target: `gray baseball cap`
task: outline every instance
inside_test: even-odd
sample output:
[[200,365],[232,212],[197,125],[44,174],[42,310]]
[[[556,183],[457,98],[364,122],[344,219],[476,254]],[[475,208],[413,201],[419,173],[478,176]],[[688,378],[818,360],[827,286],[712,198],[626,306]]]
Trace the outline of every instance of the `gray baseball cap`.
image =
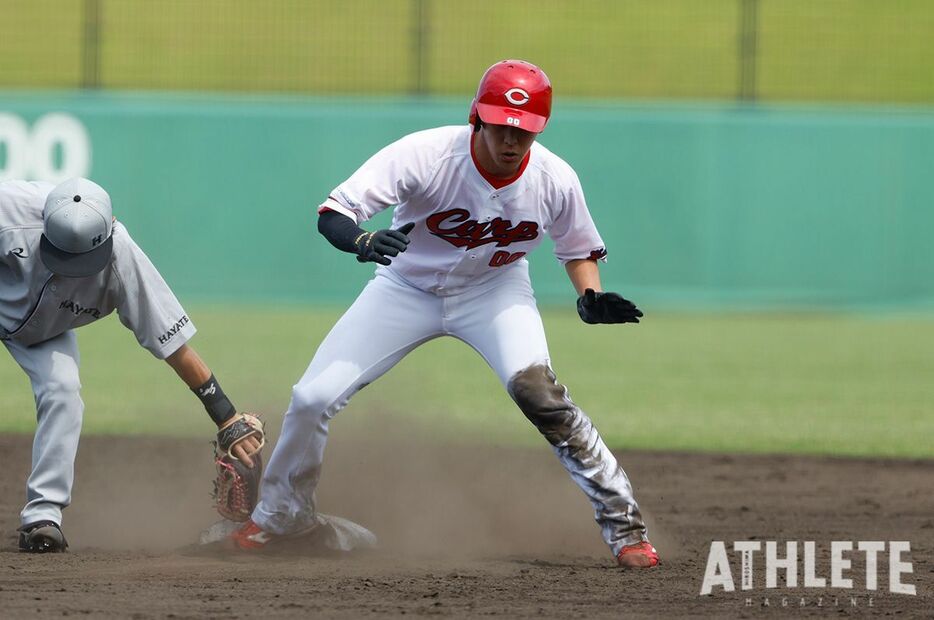
[[113,219],[110,197],[106,191],[94,182],[83,178],[72,178],[56,186],[47,197],[44,208],[44,232],[40,241],[40,257],[44,265],[53,273],[69,277],[86,277],[100,272],[110,261],[112,254],[113,240],[111,235]]

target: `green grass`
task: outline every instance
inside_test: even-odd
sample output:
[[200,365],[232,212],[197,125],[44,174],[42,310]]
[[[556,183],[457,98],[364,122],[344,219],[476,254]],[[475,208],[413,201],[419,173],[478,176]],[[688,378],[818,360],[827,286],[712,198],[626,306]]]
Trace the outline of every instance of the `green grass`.
[[[585,326],[572,312],[550,311],[544,313],[555,369],[577,403],[589,413],[611,446],[619,447],[738,452],[812,453],[912,457],[933,457],[934,349],[934,321],[929,317],[866,318],[855,316],[793,315],[655,315],[638,326]],[[412,426],[412,432],[473,441],[540,445],[541,439],[507,397],[493,374],[472,350],[451,338],[429,342],[356,397],[334,423],[337,428],[365,431],[389,416]],[[193,341],[239,407],[260,410],[277,426],[288,400],[291,386],[303,372],[317,345],[339,313],[313,309],[261,310],[196,307],[191,310],[200,332]],[[161,434],[210,437],[210,424],[198,403],[164,363],[154,360],[113,317],[80,329],[87,433]],[[28,383],[10,356],[0,356],[1,431],[32,431],[34,412]]]
[[[108,88],[397,94],[411,92],[417,83],[417,13],[413,0],[210,0],[190,1],[100,0],[101,84]],[[561,96],[714,99],[734,99],[738,85],[741,0],[570,1],[515,0],[511,2],[427,0],[424,77],[428,92],[464,95],[474,91],[480,70],[499,59],[522,56],[541,64],[551,75]],[[770,100],[934,103],[934,1],[822,0],[759,0],[756,87],[761,98]],[[37,87],[77,86],[82,83],[84,0],[0,0],[0,86]]]

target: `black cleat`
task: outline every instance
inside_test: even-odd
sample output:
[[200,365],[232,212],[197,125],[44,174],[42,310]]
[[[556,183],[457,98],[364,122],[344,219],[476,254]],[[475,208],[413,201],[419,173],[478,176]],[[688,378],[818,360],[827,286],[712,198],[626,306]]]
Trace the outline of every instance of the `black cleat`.
[[57,553],[66,551],[68,545],[59,525],[51,521],[39,521],[19,528],[19,551],[30,553]]

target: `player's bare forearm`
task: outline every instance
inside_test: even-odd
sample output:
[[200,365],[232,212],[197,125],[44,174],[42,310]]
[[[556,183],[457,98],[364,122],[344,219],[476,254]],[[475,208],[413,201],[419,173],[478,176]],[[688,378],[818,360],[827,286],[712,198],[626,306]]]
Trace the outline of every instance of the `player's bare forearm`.
[[237,419],[235,408],[223,392],[207,365],[193,348],[185,344],[165,360],[203,403],[212,419],[221,428],[228,426]]
[[171,366],[178,376],[191,388],[196,388],[204,384],[211,376],[211,371],[195,350],[186,344],[183,345],[165,360],[169,366]]
[[[211,418],[220,429],[230,427],[245,416],[236,412],[236,408],[225,395],[207,365],[193,348],[185,344],[165,360],[202,402]],[[237,442],[231,449],[232,454],[246,463],[248,467],[252,467],[253,461],[249,456],[259,451],[262,446],[262,432],[257,437],[249,436]]]
[[585,290],[589,288],[597,292],[602,291],[597,260],[587,259],[579,259],[566,262],[565,267],[572,284],[579,295],[583,295]]

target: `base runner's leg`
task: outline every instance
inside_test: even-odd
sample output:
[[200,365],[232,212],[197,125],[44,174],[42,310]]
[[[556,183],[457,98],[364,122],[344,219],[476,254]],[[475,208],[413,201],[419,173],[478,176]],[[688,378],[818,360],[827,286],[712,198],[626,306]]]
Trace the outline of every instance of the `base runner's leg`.
[[260,500],[251,518],[263,530],[281,535],[296,533],[315,524],[315,491],[320,475],[330,419],[344,407],[355,393],[381,376],[418,345],[441,334],[440,300],[434,296],[378,274],[365,288],[354,303],[335,325],[319,347],[303,376],[294,387],[279,439],[271,456],[264,476]]
[[546,364],[535,364],[516,373],[507,386],[510,395],[526,416],[552,445],[559,458],[574,480],[588,496],[595,510],[595,519],[601,528],[603,537],[615,556],[626,546],[647,540],[646,527],[627,475],[605,444],[588,416],[571,401],[566,387],[558,383],[550,366]]
[[624,547],[647,539],[646,528],[628,477],[602,439],[588,416],[570,400],[567,389],[557,381],[550,365],[544,330],[526,271],[518,265],[483,287],[481,291],[466,293],[455,310],[457,335],[477,350],[498,375],[517,405],[548,441],[576,484],[585,492],[595,510],[595,518],[614,557]]
[[60,525],[62,521],[62,509],[70,504],[74,477],[74,463],[79,442],[84,405],[80,396],[79,355],[75,333],[68,331],[50,340],[28,347],[12,341],[3,341],[9,352],[29,377],[36,402],[37,423],[32,452],[32,470],[27,482],[27,502],[21,513],[21,525],[27,525],[41,521],[52,521]]

